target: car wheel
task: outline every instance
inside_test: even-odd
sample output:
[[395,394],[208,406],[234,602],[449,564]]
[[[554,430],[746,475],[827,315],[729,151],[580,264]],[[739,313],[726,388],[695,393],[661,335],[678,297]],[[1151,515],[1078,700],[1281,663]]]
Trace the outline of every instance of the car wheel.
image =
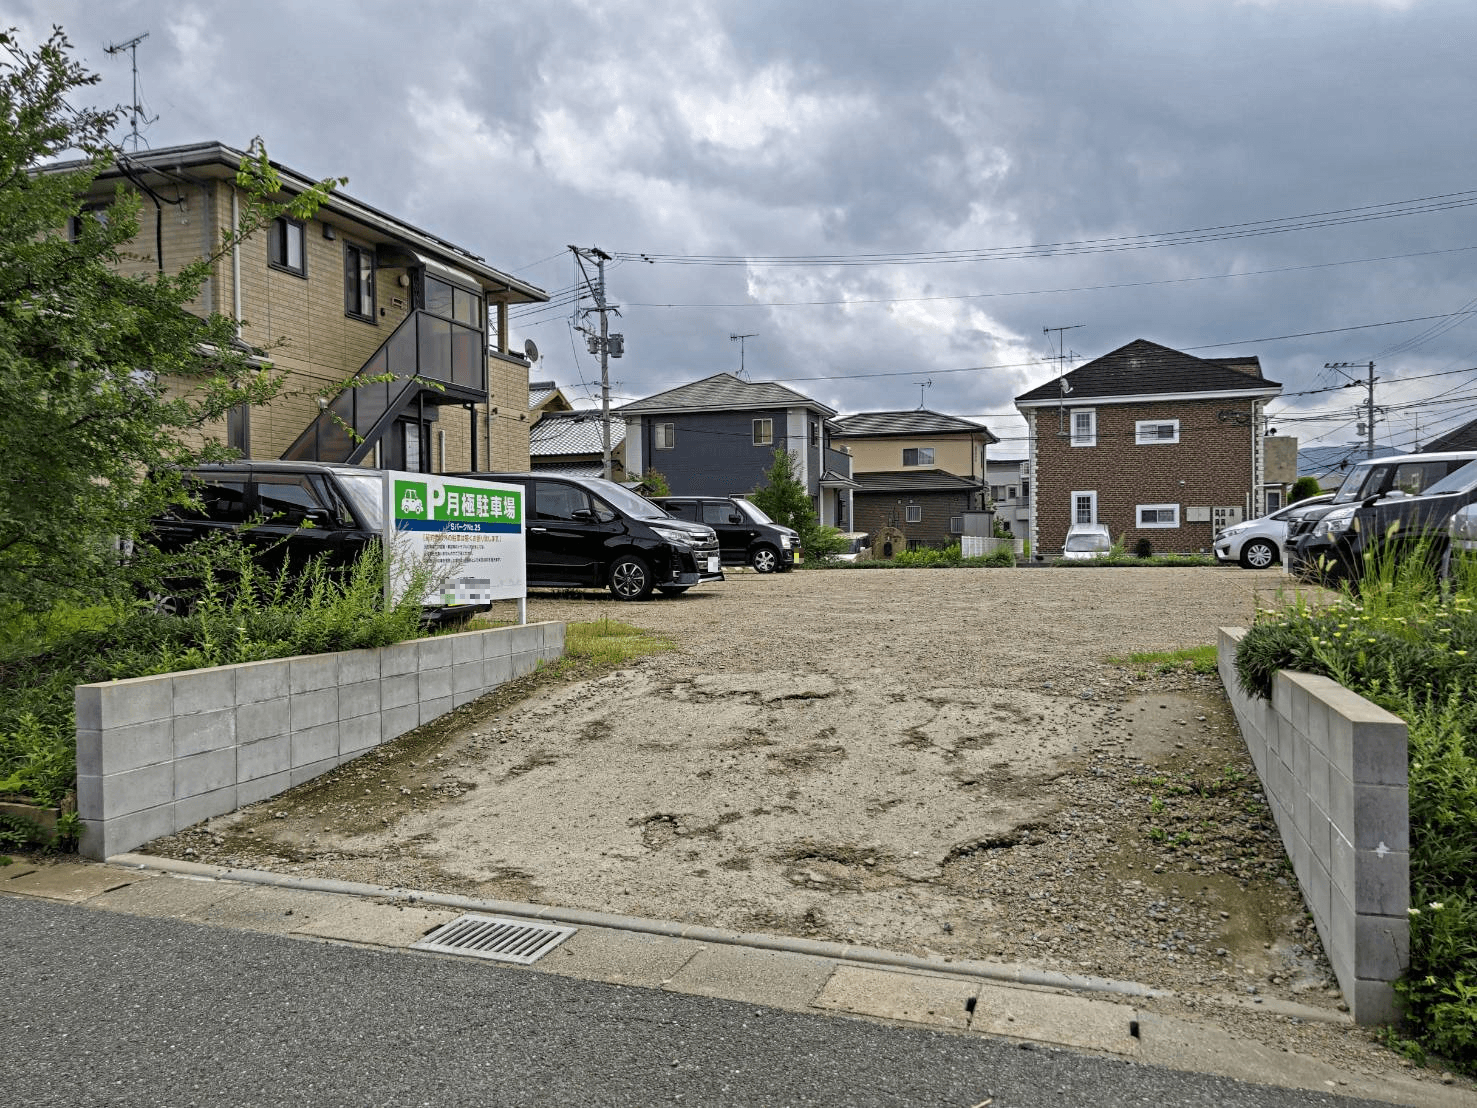
[[609,590],[618,601],[636,601],[646,599],[651,593],[653,586],[652,574],[647,563],[637,555],[627,554],[617,558],[609,570]]
[[752,552],[749,562],[758,573],[772,573],[778,570],[780,561],[778,552],[772,545],[761,545]]
[[156,614],[174,617],[182,617],[190,614],[190,604],[184,597],[174,594],[150,590],[146,595],[145,602],[147,607]]
[[662,586],[658,589],[663,595],[671,597],[680,595],[686,592],[690,586]]
[[1277,549],[1267,540],[1257,539],[1247,543],[1242,550],[1239,563],[1246,568],[1264,569],[1274,564],[1278,559]]

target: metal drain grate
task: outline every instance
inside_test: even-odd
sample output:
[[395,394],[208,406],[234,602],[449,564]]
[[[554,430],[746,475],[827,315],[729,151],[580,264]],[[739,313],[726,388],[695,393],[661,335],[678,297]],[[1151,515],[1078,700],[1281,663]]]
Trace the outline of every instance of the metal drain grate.
[[468,956],[524,965],[532,964],[576,931],[574,927],[544,924],[506,918],[467,914],[440,926],[412,945],[410,949]]

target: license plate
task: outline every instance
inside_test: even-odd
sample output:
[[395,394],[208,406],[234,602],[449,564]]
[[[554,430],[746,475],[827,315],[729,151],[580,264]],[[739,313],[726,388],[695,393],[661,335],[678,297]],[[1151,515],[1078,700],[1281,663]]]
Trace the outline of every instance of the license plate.
[[711,574],[715,574],[719,572],[720,568],[720,560],[718,556],[710,556],[707,560],[707,572]]

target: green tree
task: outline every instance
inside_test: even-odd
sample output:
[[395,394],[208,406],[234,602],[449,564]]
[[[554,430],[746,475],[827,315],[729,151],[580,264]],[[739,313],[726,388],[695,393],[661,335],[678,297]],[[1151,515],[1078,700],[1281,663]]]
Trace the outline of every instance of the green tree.
[[750,494],[749,499],[776,522],[799,533],[802,552],[805,560],[821,560],[841,551],[846,545],[837,529],[819,524],[813,503],[795,473],[794,459],[788,451],[776,450],[764,483]]
[[1310,476],[1303,476],[1298,478],[1292,486],[1289,496],[1290,502],[1295,502],[1313,496],[1319,495],[1322,491],[1321,485],[1316,477]]
[[281,184],[260,144],[255,142],[236,180],[247,197],[240,225],[223,235],[215,253],[175,272],[128,276],[121,271],[140,224],[138,196],[120,186],[104,214],[84,216],[84,202],[94,181],[120,157],[107,138],[119,115],[113,110],[73,106],[78,94],[99,81],[71,58],[71,45],[60,27],[33,50],[21,44],[14,29],[0,34],[0,406],[7,415],[0,427],[0,605],[39,606],[63,597],[98,597],[122,587],[127,569],[117,556],[118,540],[130,538],[178,492],[170,481],[149,478],[167,467],[225,453],[218,444],[188,447],[235,406],[262,403],[281,389],[280,373],[260,364],[238,340],[235,319],[189,312],[215,260],[281,213],[307,219],[338,181],[326,181],[282,202]]

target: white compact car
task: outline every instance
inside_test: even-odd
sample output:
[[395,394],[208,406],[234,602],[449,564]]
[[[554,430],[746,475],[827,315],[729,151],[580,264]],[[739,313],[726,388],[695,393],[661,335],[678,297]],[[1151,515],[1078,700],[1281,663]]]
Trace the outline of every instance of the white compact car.
[[1330,493],[1307,498],[1264,516],[1226,528],[1216,537],[1213,547],[1216,558],[1222,562],[1237,562],[1245,568],[1266,568],[1281,561],[1290,522],[1308,510],[1329,502],[1334,496]]
[[1064,545],[1063,558],[1069,560],[1086,560],[1105,557],[1110,553],[1112,545],[1108,528],[1103,524],[1087,524],[1075,523],[1070,526]]

